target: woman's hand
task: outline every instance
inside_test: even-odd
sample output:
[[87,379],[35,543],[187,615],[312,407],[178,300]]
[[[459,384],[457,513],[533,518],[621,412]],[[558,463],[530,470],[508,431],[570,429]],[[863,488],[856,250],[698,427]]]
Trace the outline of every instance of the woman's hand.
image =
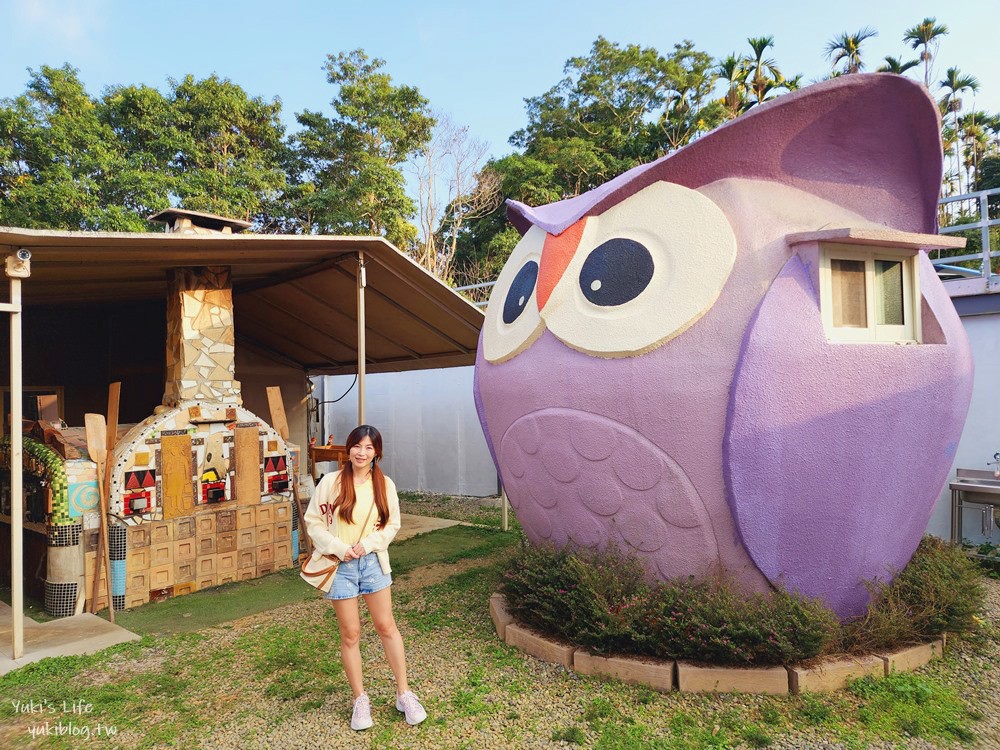
[[354,548],[348,548],[348,549],[343,558],[343,562],[348,562],[352,560],[361,557],[356,553]]
[[354,555],[358,558],[364,557],[367,553],[364,547],[360,541],[352,548]]

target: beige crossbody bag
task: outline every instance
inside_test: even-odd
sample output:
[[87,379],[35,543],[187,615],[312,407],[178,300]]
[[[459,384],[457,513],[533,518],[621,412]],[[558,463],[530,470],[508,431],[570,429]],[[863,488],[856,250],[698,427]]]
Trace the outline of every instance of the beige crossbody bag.
[[[301,565],[300,577],[312,586],[327,594],[332,586],[333,580],[341,560],[334,555],[320,553],[314,546],[311,557]],[[363,535],[375,506],[373,501],[359,534]],[[328,509],[327,516],[327,523],[328,527],[332,525],[332,514]],[[361,540],[360,536],[355,544]]]

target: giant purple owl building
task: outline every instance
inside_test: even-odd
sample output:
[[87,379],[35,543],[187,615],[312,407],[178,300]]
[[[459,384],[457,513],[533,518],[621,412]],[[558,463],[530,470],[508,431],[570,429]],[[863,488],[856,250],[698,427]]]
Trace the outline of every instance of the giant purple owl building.
[[938,109],[923,87],[899,75],[848,75],[792,93],[754,110],[675,153],[626,173],[585,194],[539,208],[510,202],[507,215],[523,235],[493,289],[478,350],[475,393],[480,419],[511,504],[531,541],[599,548],[611,542],[640,556],[655,577],[702,576],[721,566],[754,591],[776,585],[824,599],[843,618],[861,613],[869,600],[864,583],[904,567],[920,540],[951,464],[970,401],[973,365],[963,326],[924,252],[947,242],[934,235],[942,164]]

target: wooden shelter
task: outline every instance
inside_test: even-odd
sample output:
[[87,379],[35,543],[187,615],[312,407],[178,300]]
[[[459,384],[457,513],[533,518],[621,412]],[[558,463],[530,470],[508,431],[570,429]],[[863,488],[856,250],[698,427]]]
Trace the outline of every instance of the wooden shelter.
[[[121,422],[142,423],[153,410],[186,404],[198,396],[217,400],[221,406],[268,414],[263,386],[278,383],[284,386],[293,441],[305,447],[308,375],[358,373],[358,416],[364,422],[365,374],[474,364],[483,313],[380,237],[244,235],[245,222],[172,209],[151,218],[169,223],[167,233],[71,232],[0,227],[0,251],[9,258],[10,298],[0,302],[0,311],[11,313],[9,403],[4,406],[13,426],[21,423],[22,395],[46,395],[58,401],[60,416],[69,424],[82,425],[85,412],[103,412],[107,382],[122,380]],[[167,302],[192,279],[210,278],[230,302],[211,310],[230,316],[234,355],[224,367],[196,367],[221,344],[189,348],[193,328],[176,335],[177,302]],[[22,649],[22,502],[20,430],[11,429],[11,580],[14,612],[13,655],[17,659]],[[30,254],[30,261],[22,262],[23,294],[14,262]],[[208,379],[194,384],[188,378],[197,369]],[[281,452],[281,440],[264,440]]]

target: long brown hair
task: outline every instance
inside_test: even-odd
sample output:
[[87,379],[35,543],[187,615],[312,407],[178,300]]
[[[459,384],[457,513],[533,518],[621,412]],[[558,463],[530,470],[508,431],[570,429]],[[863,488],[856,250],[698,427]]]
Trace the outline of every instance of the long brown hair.
[[[375,504],[378,511],[379,519],[376,528],[381,530],[386,525],[389,515],[385,477],[377,463],[382,457],[382,439],[378,430],[370,425],[359,425],[349,435],[345,444],[349,455],[352,447],[358,444],[366,437],[370,439],[375,450],[375,454],[371,469]],[[339,508],[340,518],[349,523],[353,523],[353,512],[357,499],[355,489],[353,463],[349,458],[344,468],[340,470],[339,480],[340,490],[333,507]]]

